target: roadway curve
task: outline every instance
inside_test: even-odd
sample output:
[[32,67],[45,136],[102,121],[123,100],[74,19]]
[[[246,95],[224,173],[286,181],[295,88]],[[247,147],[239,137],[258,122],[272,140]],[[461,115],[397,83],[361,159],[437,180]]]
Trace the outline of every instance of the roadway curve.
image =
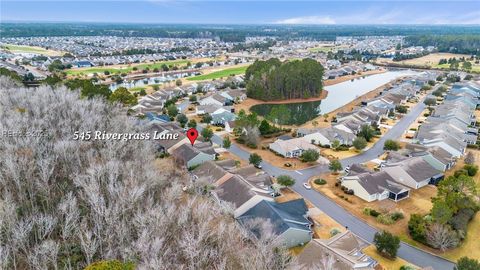
[[[284,175],[288,175],[296,179],[296,184],[291,188],[340,224],[346,227],[354,233],[372,243],[375,234],[378,230],[355,216],[326,196],[313,190],[308,190],[303,187],[303,183],[308,181],[312,177],[329,171],[327,165],[320,165],[296,171],[282,169],[263,161],[261,164],[263,170],[273,176]],[[418,104],[395,125],[370,148],[358,155],[340,160],[344,167],[356,163],[362,163],[376,158],[384,152],[383,145],[386,140],[399,138],[423,111],[426,107],[421,99]],[[455,264],[448,260],[412,246],[406,243],[402,242],[398,254],[399,257],[418,266],[425,267],[430,266],[437,270],[452,270]],[[244,160],[248,160],[250,153],[240,148],[236,145],[232,144],[228,151]],[[217,144],[222,145],[222,138],[214,134],[212,141]]]

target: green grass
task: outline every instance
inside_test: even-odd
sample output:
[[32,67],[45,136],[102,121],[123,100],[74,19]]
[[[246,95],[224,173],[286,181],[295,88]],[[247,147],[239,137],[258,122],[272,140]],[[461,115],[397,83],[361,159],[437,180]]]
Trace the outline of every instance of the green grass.
[[23,53],[34,53],[48,55],[52,53],[54,51],[50,51],[43,48],[37,47],[28,46],[18,45],[12,45],[9,44],[2,46],[12,52]]
[[160,71],[162,65],[165,64],[169,66],[176,66],[183,65],[189,62],[188,60],[174,60],[172,61],[164,61],[153,63],[135,64],[131,65],[127,65],[120,67],[95,67],[83,69],[70,69],[66,71],[67,75],[82,75],[91,74],[95,73],[102,74],[106,71],[110,71],[110,74],[127,73],[132,72],[135,66],[138,70],[142,70],[148,67],[151,71],[157,67]]
[[[431,67],[441,69],[445,69],[449,70],[450,68],[450,64],[435,64]],[[471,71],[470,69],[469,71],[477,72],[480,72],[480,65],[473,64],[472,67]],[[459,69],[462,70],[462,65],[460,62]],[[467,70],[463,70],[465,71],[469,72]]]
[[244,66],[240,67],[229,68],[222,70],[210,73],[210,74],[201,75],[189,78],[187,80],[193,81],[202,80],[207,80],[214,79],[231,76],[232,75],[237,75],[244,74],[248,66]]

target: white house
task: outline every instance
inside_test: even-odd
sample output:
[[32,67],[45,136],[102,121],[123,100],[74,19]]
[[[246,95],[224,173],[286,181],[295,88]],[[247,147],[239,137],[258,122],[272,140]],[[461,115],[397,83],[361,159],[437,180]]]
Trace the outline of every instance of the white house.
[[298,157],[306,150],[310,149],[318,151],[318,148],[303,138],[296,138],[288,140],[282,140],[278,139],[273,143],[270,144],[269,147],[271,150],[287,158]]

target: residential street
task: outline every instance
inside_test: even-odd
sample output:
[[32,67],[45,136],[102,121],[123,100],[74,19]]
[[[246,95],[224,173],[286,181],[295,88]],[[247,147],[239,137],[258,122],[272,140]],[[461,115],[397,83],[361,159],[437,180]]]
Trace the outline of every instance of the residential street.
[[[311,190],[305,189],[302,184],[312,177],[329,171],[327,165],[317,166],[297,171],[285,170],[274,166],[264,161],[261,164],[264,170],[272,176],[285,175],[291,175],[296,181],[295,185],[291,188],[339,223],[346,227],[354,233],[371,243],[377,230],[360,219],[356,217],[321,193]],[[414,120],[425,110],[425,105],[421,99],[418,104],[409,112],[377,142],[374,146],[360,154],[340,161],[344,167],[355,163],[362,163],[376,158],[382,154],[384,142],[388,139],[398,139]],[[423,267],[430,266],[437,270],[451,270],[455,266],[452,262],[436,256],[402,242],[401,247],[398,252],[398,256],[416,265]],[[232,144],[228,151],[237,156],[248,161],[249,156],[248,152]],[[214,143],[222,145],[222,138],[216,135],[212,139]]]

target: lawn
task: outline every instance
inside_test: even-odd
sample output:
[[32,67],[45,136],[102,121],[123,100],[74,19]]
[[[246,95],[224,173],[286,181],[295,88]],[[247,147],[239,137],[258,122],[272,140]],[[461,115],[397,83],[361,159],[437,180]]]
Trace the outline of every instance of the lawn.
[[248,66],[243,66],[239,67],[229,68],[217,71],[207,74],[197,76],[189,78],[186,80],[194,81],[205,80],[209,80],[214,79],[236,75],[244,74]]
[[[433,68],[444,69],[450,69],[450,64],[435,64],[434,63]],[[480,65],[476,64],[475,65],[472,61],[472,69],[470,71],[476,72],[480,72]],[[463,64],[460,64],[460,70],[462,65]]]
[[[469,58],[470,55],[461,54],[445,53],[432,53],[422,57],[411,59],[395,62],[390,59],[383,58],[378,60],[381,63],[390,63],[410,65],[417,66],[429,67],[439,69],[450,69],[450,64],[444,64],[440,65],[438,64],[441,59],[445,59],[456,58],[458,59],[462,57]],[[472,72],[480,72],[480,65],[472,63]],[[460,66],[461,69],[461,63]]]
[[6,44],[8,45],[1,46],[9,50],[10,52],[15,53],[33,53],[45,55],[52,55],[50,56],[58,55],[62,55],[62,53],[57,51],[44,49],[46,48],[32,46],[16,45]]
[[188,60],[174,60],[172,61],[162,61],[154,63],[150,63],[134,64],[128,65],[108,66],[102,67],[80,68],[70,69],[66,71],[67,75],[83,75],[97,73],[102,74],[106,71],[108,71],[112,74],[121,73],[127,73],[132,71],[135,66],[138,70],[142,70],[148,67],[151,71],[156,68],[161,69],[162,65],[165,64],[169,66],[177,66],[185,64],[189,62]]
[[397,270],[401,267],[405,265],[408,265],[414,267],[415,269],[419,269],[419,268],[398,257],[394,260],[387,259],[379,254],[379,252],[378,254],[374,245],[370,245],[363,250],[364,253],[369,256],[376,260],[385,270]]
[[[459,247],[455,249],[448,251],[444,254],[441,255],[451,260],[455,261],[463,256],[467,255],[472,258],[479,259],[480,261],[480,242],[477,240],[480,239],[480,212],[478,211],[473,220],[469,222],[467,233],[467,237]],[[446,173],[446,177],[454,174],[455,170],[461,169],[464,165],[463,158],[459,160],[454,168]],[[478,164],[480,160],[480,150],[468,150],[474,154],[476,163]],[[480,188],[480,173],[476,173],[478,174],[473,177],[478,186],[476,187]]]

